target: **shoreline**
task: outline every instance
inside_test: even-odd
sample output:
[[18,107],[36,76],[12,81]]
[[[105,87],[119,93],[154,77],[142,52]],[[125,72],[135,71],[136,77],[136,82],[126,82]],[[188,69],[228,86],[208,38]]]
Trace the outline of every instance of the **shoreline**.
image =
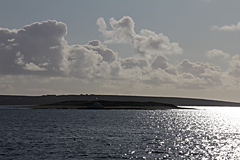
[[[103,106],[108,107],[112,107],[116,108],[118,106],[124,106],[124,108],[135,108],[138,106],[169,106],[170,105],[175,107],[182,108],[181,106],[209,106],[209,107],[214,106],[221,106],[225,107],[227,106],[236,107],[240,107],[240,103],[234,102],[230,102],[214,100],[200,99],[189,98],[171,97],[156,97],[138,96],[116,95],[52,95],[32,96],[0,95],[0,105],[7,106],[3,108],[11,107],[20,108],[15,106],[24,106],[24,108],[34,108],[33,106],[44,106],[48,105],[52,109],[54,104],[61,107],[61,108],[77,108],[76,106],[89,106],[89,104],[86,104],[87,102],[102,101],[108,102],[110,104],[103,104]],[[132,103],[130,105],[125,103]],[[53,108],[60,108],[58,106]],[[84,107],[77,107],[81,109]],[[70,102],[73,104],[68,104]],[[151,103],[153,104],[146,104]],[[39,108],[41,107],[34,107]],[[161,107],[164,108],[166,107]]]
[[185,109],[172,104],[161,103],[153,102],[144,102],[126,101],[65,101],[67,102],[62,102],[50,104],[34,106],[20,106],[15,108],[32,109],[88,109],[107,110],[119,109],[130,110],[157,110],[176,109]]

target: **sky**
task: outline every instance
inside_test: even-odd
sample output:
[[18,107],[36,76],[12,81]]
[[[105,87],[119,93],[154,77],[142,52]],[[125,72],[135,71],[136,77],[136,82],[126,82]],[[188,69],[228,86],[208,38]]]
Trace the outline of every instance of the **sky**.
[[14,0],[1,1],[0,8],[0,95],[9,95],[84,94],[105,94],[182,97],[201,98],[233,101],[240,102],[240,19],[239,0],[226,1],[222,0],[173,0],[169,1],[161,0],[157,1],[135,0],[124,1],[110,0],[43,0],[39,1],[33,0],[24,0],[20,1]]

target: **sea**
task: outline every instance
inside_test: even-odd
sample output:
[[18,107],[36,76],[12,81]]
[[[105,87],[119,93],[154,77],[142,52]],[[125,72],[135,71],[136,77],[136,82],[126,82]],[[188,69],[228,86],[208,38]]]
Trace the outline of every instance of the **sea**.
[[192,109],[156,110],[88,110],[66,109],[12,109],[0,109],[0,160],[37,160],[41,159],[48,160],[59,160],[63,159],[78,160],[96,160],[107,159],[111,160],[132,159],[138,159],[142,160],[149,159],[220,159],[240,159],[240,107],[197,107],[191,106]]

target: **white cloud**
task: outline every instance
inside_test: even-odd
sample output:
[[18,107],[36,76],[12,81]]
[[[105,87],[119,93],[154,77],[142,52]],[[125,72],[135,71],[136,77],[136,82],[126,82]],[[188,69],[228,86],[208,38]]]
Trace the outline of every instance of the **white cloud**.
[[178,77],[175,75],[170,74],[165,71],[161,69],[159,69],[152,72],[151,72],[146,76],[142,79],[142,82],[147,85],[155,85],[153,86],[158,87],[167,86],[175,88],[176,86],[176,84]]
[[187,82],[188,83],[192,85],[190,82],[198,82],[193,84],[196,85],[196,88],[205,88],[218,86],[222,85],[222,81],[221,79],[222,73],[220,67],[216,66],[212,64],[199,62],[195,63],[191,62],[188,60],[183,60],[178,66],[178,72],[181,76],[182,74],[183,81],[182,81],[184,85],[182,86],[186,86]]
[[0,74],[11,75],[34,75],[57,76],[66,76],[70,75],[78,77],[95,77],[92,75],[103,73],[109,67],[106,63],[110,64],[117,59],[117,53],[107,47],[97,40],[91,41],[85,45],[68,45],[64,37],[67,33],[67,27],[64,23],[50,20],[46,21],[38,22],[28,25],[18,30],[0,29]]
[[101,43],[100,41],[96,40],[92,41],[91,41],[87,44],[89,45],[84,45],[84,47],[90,50],[92,50],[96,52],[102,56],[104,61],[109,62],[107,63],[111,63],[117,59],[117,53],[110,49],[106,46],[102,44]]
[[99,31],[103,33],[107,40],[106,39],[105,43],[127,43],[131,44],[138,54],[139,54],[145,57],[151,57],[152,55],[165,54],[171,54],[173,53],[178,54],[183,52],[183,51],[179,46],[179,44],[174,42],[170,42],[169,38],[165,36],[161,33],[157,34],[154,32],[146,29],[142,29],[139,34],[136,33],[134,29],[135,25],[134,20],[133,22],[132,18],[127,16],[128,17],[124,17],[118,21],[113,18],[110,18],[109,22],[112,28],[112,30],[107,30],[105,21],[102,17],[97,20],[97,24],[99,27]]
[[159,55],[155,57],[151,65],[152,69],[154,70],[161,69],[170,74],[176,75],[177,73],[177,67],[173,65],[168,62],[168,58],[166,56],[162,55]]
[[168,58],[167,57],[162,55],[157,55],[159,56],[156,56],[152,63],[153,64],[151,64],[153,69],[158,69],[159,68],[164,69],[168,68],[169,64],[168,63]]
[[[105,22],[103,18],[99,18],[97,22],[99,29],[106,38],[109,43],[117,43],[122,42],[131,44],[138,54],[143,55],[140,59],[136,57],[122,58],[118,57],[118,53],[109,48],[97,40],[93,40],[85,44],[69,45],[64,37],[67,33],[67,27],[65,23],[50,20],[31,24],[24,27],[18,30],[0,29],[0,75],[4,76],[9,75],[15,75],[15,83],[19,83],[19,81],[24,81],[21,83],[43,83],[43,78],[45,83],[58,83],[52,79],[57,78],[61,79],[61,83],[73,82],[77,85],[77,81],[88,84],[93,84],[101,86],[111,86],[110,88],[122,90],[123,88],[129,91],[133,88],[139,91],[139,87],[154,86],[153,89],[158,89],[164,86],[177,89],[203,89],[221,86],[223,82],[222,77],[223,73],[219,67],[212,64],[200,62],[193,63],[188,60],[184,60],[180,63],[176,65],[170,63],[167,54],[176,53],[181,53],[182,49],[178,45],[178,43],[171,43],[169,39],[161,33],[157,35],[155,32],[145,29],[141,30],[139,34],[135,33],[134,28],[135,24],[130,17],[124,17],[118,21],[113,18],[109,19],[112,30],[108,30]],[[230,63],[230,68],[228,72],[233,77],[240,77],[240,65],[239,56],[234,56]],[[226,59],[230,54],[214,49],[207,52],[207,56],[211,58],[221,56]],[[0,84],[2,89],[10,90],[13,85],[6,82]],[[26,78],[22,80],[18,80],[19,74]],[[27,80],[30,76],[35,77],[31,82]],[[152,57],[151,62],[147,57]],[[86,85],[81,88],[88,88]],[[39,81],[40,77],[44,77]]]
[[240,76],[240,56],[239,55],[235,55],[235,57],[234,55],[229,63],[230,67],[228,71],[229,75],[233,76],[234,77],[239,78]]
[[[56,75],[60,70],[61,66],[61,62],[63,58],[62,50],[63,50],[67,42],[63,38],[67,33],[67,28],[64,23],[50,20],[46,21],[38,22],[28,25],[18,30],[14,30],[4,29],[0,28],[0,44],[2,44],[0,48],[0,74],[32,74],[32,71],[46,70],[45,71],[40,74],[51,75]],[[53,45],[56,48],[52,49]],[[44,64],[49,64],[46,65],[42,66]]]
[[240,23],[239,21],[236,25],[232,24],[233,25],[225,25],[221,27],[217,26],[212,26],[211,29],[212,30],[227,31],[240,31]]
[[76,45],[72,46],[68,46],[70,47],[66,50],[67,53],[65,54],[68,54],[66,63],[67,63],[65,70],[68,70],[68,75],[71,75],[75,77],[82,78],[88,78],[92,77],[98,68],[98,66],[103,59],[101,55],[98,54],[92,50],[88,50],[88,49],[81,45]]
[[106,77],[104,78],[109,78],[111,70],[116,68],[115,66],[118,56],[117,52],[115,52],[104,45],[99,42],[101,41],[94,40],[85,45],[77,45],[67,46],[65,50],[63,51],[65,56],[64,57],[63,63],[62,63],[64,67],[62,69],[66,75],[72,76],[80,78],[101,78]]
[[31,71],[42,71],[47,70],[43,67],[41,67],[31,62],[26,64],[25,63],[24,69]]
[[24,65],[24,55],[21,54],[21,52],[17,52],[16,54],[16,58],[15,63],[19,65]]
[[99,29],[110,41],[117,42],[122,41],[131,43],[138,52],[146,56],[155,53],[157,55],[150,64],[148,59],[132,57],[123,59],[119,58],[117,53],[107,47],[97,40],[90,41],[87,45],[68,45],[64,37],[67,33],[67,28],[64,23],[55,21],[47,21],[35,23],[26,26],[19,30],[0,29],[0,34],[4,35],[0,39],[2,45],[0,57],[2,61],[0,70],[1,74],[10,75],[39,75],[65,77],[73,77],[79,79],[113,81],[121,81],[126,84],[130,82],[148,85],[152,83],[161,86],[170,84],[177,87],[186,80],[191,84],[196,84],[190,82],[201,82],[206,85],[215,80],[213,84],[218,83],[215,79],[216,75],[212,72],[220,73],[219,69],[215,66],[201,63],[193,63],[186,60],[176,66],[169,63],[168,58],[160,53],[181,52],[181,48],[179,48],[177,43],[170,43],[168,38],[162,34],[157,34],[148,30],[141,30],[139,35],[134,32],[134,23],[131,17],[123,17],[121,20],[117,21],[111,17],[110,24],[114,30],[107,32],[105,22],[101,17],[97,22]]
[[213,58],[219,56],[223,57],[225,59],[229,57],[230,55],[229,54],[224,52],[221,50],[216,49],[212,49],[212,50],[207,51],[206,55],[208,56],[206,57]]

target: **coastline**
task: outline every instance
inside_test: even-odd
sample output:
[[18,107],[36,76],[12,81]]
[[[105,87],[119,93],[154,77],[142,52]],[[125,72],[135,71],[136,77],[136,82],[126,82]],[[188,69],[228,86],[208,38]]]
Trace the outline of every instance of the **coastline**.
[[[240,103],[205,99],[184,98],[178,97],[158,97],[138,96],[116,95],[53,95],[31,96],[4,95],[0,95],[0,109],[136,109],[140,110],[175,109],[195,109],[193,106],[218,107],[218,106],[227,107],[240,107]],[[89,107],[95,102],[100,102],[103,107]],[[187,108],[187,106],[191,107],[192,108]]]
[[[66,101],[68,102],[63,102],[50,104],[34,106],[21,106],[16,108],[33,109],[97,109],[101,110],[120,109],[124,109],[129,110],[127,109],[140,110],[157,110],[176,109],[185,109],[172,104],[161,103],[153,102],[145,102],[125,101],[81,101]],[[98,102],[98,106],[94,106],[96,102],[97,104]]]

